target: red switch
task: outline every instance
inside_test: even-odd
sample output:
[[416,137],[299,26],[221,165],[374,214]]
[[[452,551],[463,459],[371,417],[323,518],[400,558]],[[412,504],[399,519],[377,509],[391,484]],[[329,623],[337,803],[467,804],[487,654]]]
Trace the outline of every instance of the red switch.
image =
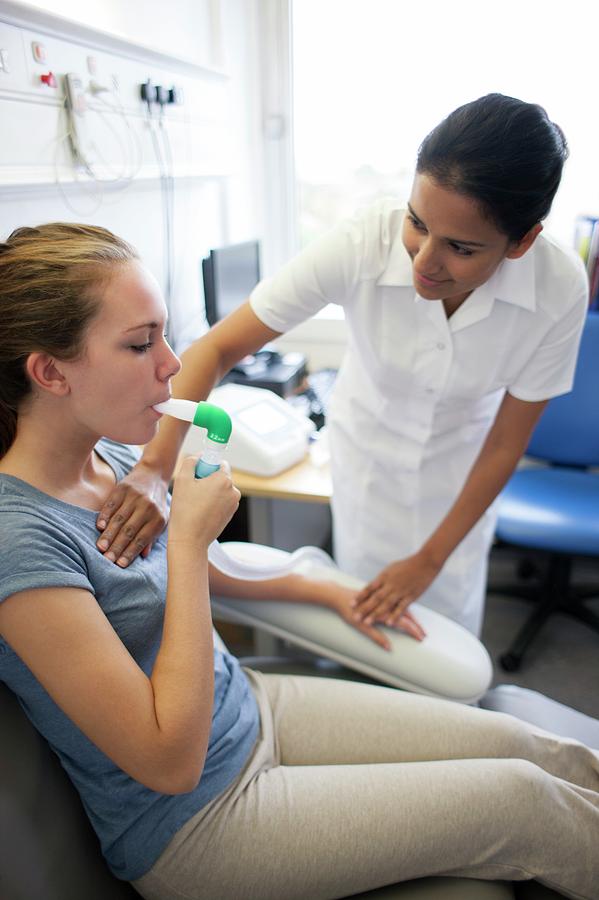
[[55,88],[57,87],[57,82],[55,76],[51,71],[46,74],[42,74],[40,77],[41,82],[45,84],[50,87]]

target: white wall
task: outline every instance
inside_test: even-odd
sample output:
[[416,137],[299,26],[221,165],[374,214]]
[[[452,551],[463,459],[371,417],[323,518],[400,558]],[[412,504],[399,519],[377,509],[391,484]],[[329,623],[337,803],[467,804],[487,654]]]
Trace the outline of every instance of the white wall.
[[[200,261],[211,246],[262,236],[262,210],[260,172],[259,95],[256,90],[255,6],[252,0],[205,0],[196,16],[189,16],[189,3],[171,2],[168,41],[155,52],[134,45],[122,28],[125,2],[104,6],[116,15],[97,32],[86,24],[70,25],[61,19],[23,4],[0,0],[0,49],[8,50],[8,71],[0,71],[0,237],[5,237],[13,228],[57,219],[90,222],[113,229],[137,246],[147,264],[163,285],[165,276],[164,237],[159,172],[143,103],[139,100],[139,84],[150,76],[154,83],[183,87],[184,104],[167,110],[164,128],[170,139],[174,164],[176,264],[172,316],[178,351],[204,329]],[[131,165],[135,155],[129,125],[141,148],[141,165],[131,183],[119,191],[108,185],[82,187],[76,183],[66,140],[61,76],[75,71],[87,86],[91,78],[112,87],[116,77],[118,93],[102,95],[110,103],[122,102],[126,118],[90,97],[82,125],[85,146],[100,178],[113,177],[126,158]],[[175,27],[185,37],[183,49],[189,54],[190,34],[199,30],[197,60],[178,59],[171,45]],[[69,4],[69,0],[58,0],[51,7],[65,13],[78,7],[80,14],[97,12],[100,4]],[[156,18],[161,5],[155,0],[137,4],[145,22]],[[47,62],[35,62],[30,48],[34,40],[46,47]],[[59,89],[42,86],[39,75],[51,71],[59,78]],[[157,32],[148,35],[135,28],[135,38],[156,45]],[[88,56],[96,60],[96,75],[89,73]],[[208,24],[211,30],[209,55],[206,50]],[[129,22],[137,21],[129,8]]]
[[126,38],[134,35],[137,43],[201,64],[219,64],[218,50],[213,43],[214,31],[218,30],[219,0],[170,0],[167,15],[165,5],[154,0],[83,0],[29,0],[29,6],[109,34]]
[[[287,88],[273,86],[272,66],[264,55],[272,46],[268,36],[279,13],[280,0],[199,0],[195,15],[189,15],[189,0],[172,0],[168,32],[158,33],[154,25],[162,8],[158,0],[76,3],[70,0],[37,0],[33,5],[0,0],[0,49],[8,49],[9,71],[0,71],[0,239],[16,227],[55,220],[91,222],[112,229],[132,242],[161,283],[165,284],[164,236],[160,186],[144,105],[139,98],[139,84],[149,77],[155,82],[184,88],[184,105],[166,110],[166,121],[175,163],[175,278],[171,318],[178,352],[205,330],[200,261],[211,247],[256,238],[262,239],[264,272],[268,274],[284,260],[277,257],[282,230],[271,226],[274,213],[288,206],[281,194],[281,162],[288,151],[289,134],[284,130],[282,141],[263,135],[269,117],[276,116]],[[51,70],[60,80],[65,72],[76,72],[87,86],[91,78],[111,86],[114,75],[118,80],[118,96],[142,148],[142,166],[131,184],[118,191],[109,186],[92,193],[76,185],[66,142],[62,86],[56,91],[40,85],[40,75]],[[345,345],[345,323],[341,320],[307,322],[281,340],[281,348],[306,352],[311,369],[339,365]],[[115,169],[122,168],[122,144],[128,140],[124,120],[90,97],[83,132]],[[48,51],[45,65],[33,61],[31,42],[40,41]],[[114,174],[101,166],[98,153],[89,151],[102,178]],[[88,72],[88,56],[96,58],[97,75]],[[180,55],[172,35],[182,34]]]

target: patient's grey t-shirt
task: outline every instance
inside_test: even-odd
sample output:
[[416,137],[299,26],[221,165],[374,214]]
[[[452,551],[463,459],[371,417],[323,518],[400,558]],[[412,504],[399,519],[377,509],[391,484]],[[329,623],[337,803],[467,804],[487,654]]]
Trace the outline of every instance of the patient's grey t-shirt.
[[[149,790],[121,770],[66,717],[10,646],[0,636],[0,678],[16,694],[26,714],[55,751],[79,793],[111,870],[119,877],[131,881],[146,874],[177,830],[235,779],[248,759],[259,730],[259,714],[249,684],[237,661],[230,654],[214,651],[215,679],[212,727],[207,757],[200,782],[190,793],[171,796]],[[0,601],[26,589],[56,586],[82,588],[91,592],[129,652],[148,676],[151,672],[161,639],[166,589],[166,534],[161,535],[147,559],[138,558],[124,570],[104,558],[97,548],[96,513],[52,498],[17,478],[0,474]],[[136,461],[133,449],[104,439],[95,450],[113,469],[120,480]]]

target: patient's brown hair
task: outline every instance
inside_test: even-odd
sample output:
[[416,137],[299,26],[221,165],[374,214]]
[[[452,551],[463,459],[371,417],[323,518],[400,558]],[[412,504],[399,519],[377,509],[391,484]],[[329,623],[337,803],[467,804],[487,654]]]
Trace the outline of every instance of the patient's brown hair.
[[15,438],[19,407],[32,391],[25,367],[29,353],[40,351],[63,361],[76,359],[82,354],[87,328],[97,312],[102,289],[109,280],[115,267],[137,259],[138,255],[132,246],[106,229],[89,225],[65,223],[52,223],[34,227],[25,227],[15,230],[5,242],[0,242],[0,459],[5,455]]

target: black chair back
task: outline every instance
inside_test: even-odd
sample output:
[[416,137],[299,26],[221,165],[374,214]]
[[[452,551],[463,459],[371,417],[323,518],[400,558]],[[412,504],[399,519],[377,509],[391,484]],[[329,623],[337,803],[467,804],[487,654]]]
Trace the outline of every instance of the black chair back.
[[78,795],[55,755],[30,723],[13,694],[0,683],[0,869],[0,897],[4,900],[138,900],[140,896],[130,885],[113,877],[104,862],[96,836],[86,816]]

